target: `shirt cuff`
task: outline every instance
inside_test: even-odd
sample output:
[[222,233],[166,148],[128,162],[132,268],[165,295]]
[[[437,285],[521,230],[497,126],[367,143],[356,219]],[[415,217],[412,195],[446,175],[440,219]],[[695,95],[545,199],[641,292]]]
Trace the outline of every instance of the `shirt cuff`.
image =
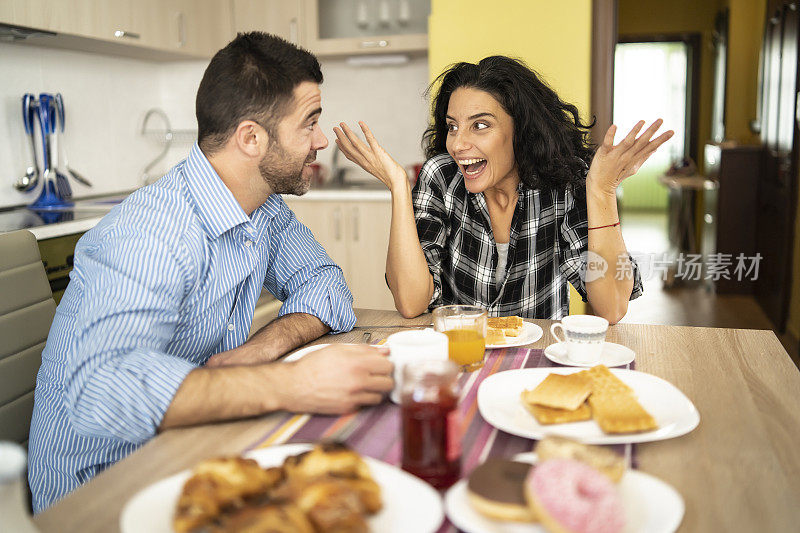
[[279,317],[292,313],[305,313],[316,317],[331,329],[331,333],[336,334],[351,331],[357,321],[352,307],[353,299],[348,288],[338,289],[331,287],[325,287],[324,290],[298,295],[292,294],[282,305],[279,312]]

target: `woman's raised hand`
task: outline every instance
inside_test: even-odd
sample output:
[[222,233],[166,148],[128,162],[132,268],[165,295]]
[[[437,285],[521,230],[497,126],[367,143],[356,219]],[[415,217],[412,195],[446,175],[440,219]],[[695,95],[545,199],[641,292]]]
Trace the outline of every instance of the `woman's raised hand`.
[[340,128],[334,127],[334,132],[336,136],[336,144],[347,159],[357,164],[363,169],[383,182],[392,191],[395,186],[408,184],[407,171],[391,157],[381,146],[365,123],[358,122],[367,141],[367,145],[344,123],[340,123]]
[[645,120],[639,121],[623,140],[615,146],[613,142],[617,128],[614,124],[608,129],[603,142],[598,148],[593,158],[587,177],[587,189],[593,187],[600,192],[613,194],[624,179],[635,174],[649,157],[664,143],[674,135],[674,131],[670,130],[651,140],[653,136],[662,124],[664,120],[658,119],[643,133],[637,139],[637,136],[645,124]]

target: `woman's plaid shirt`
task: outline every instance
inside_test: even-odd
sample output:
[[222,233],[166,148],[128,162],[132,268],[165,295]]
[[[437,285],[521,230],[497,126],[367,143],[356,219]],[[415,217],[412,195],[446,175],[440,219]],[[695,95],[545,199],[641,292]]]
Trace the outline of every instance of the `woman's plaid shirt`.
[[[510,243],[505,277],[499,285],[494,281],[498,257],[484,194],[469,193],[456,163],[448,154],[440,154],[427,161],[421,171],[412,195],[417,231],[434,283],[434,291],[429,307],[452,304],[477,305],[488,309],[490,316],[518,315],[529,318],[558,319],[568,314],[569,302],[568,280],[586,301],[584,277],[588,245],[587,213],[585,199],[577,199],[568,191],[529,189],[520,183],[518,200],[511,224]],[[634,284],[631,299],[638,297],[643,291],[638,267],[631,257],[634,273]]]

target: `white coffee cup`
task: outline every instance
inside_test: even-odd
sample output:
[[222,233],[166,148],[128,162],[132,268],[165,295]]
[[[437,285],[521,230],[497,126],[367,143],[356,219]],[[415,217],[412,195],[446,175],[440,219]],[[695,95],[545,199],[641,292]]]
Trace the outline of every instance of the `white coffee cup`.
[[393,376],[395,384],[390,396],[392,401],[399,404],[402,384],[403,369],[406,363],[433,359],[448,360],[448,338],[445,334],[431,330],[410,330],[391,334],[386,341],[386,345],[390,350],[389,360],[394,364]]
[[[554,338],[565,346],[568,359],[578,364],[588,365],[597,364],[600,360],[607,330],[609,325],[608,321],[604,318],[592,315],[570,315],[565,317],[558,323],[552,324],[550,330]],[[556,333],[556,329],[561,329],[564,335],[563,339]]]

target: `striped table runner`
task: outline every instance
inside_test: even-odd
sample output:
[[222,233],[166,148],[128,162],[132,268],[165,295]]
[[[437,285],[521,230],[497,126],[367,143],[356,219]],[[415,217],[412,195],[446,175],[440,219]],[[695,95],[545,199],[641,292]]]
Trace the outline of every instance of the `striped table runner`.
[[[343,416],[305,415],[284,415],[284,419],[250,446],[247,450],[288,443],[314,442],[326,439],[343,441],[359,453],[397,466],[401,464],[402,450],[400,407],[387,400],[380,405]],[[506,433],[488,424],[478,412],[477,391],[483,380],[495,373],[513,369],[562,366],[548,360],[541,349],[507,348],[489,350],[484,367],[478,371],[462,374],[459,379],[462,387],[462,398],[459,406],[465,431],[462,441],[462,476],[468,475],[475,467],[491,457],[506,458],[519,453],[532,451],[535,441]],[[614,448],[631,462],[632,445],[621,445]],[[449,523],[444,525],[441,531],[450,531]],[[625,367],[633,369],[633,362]]]

